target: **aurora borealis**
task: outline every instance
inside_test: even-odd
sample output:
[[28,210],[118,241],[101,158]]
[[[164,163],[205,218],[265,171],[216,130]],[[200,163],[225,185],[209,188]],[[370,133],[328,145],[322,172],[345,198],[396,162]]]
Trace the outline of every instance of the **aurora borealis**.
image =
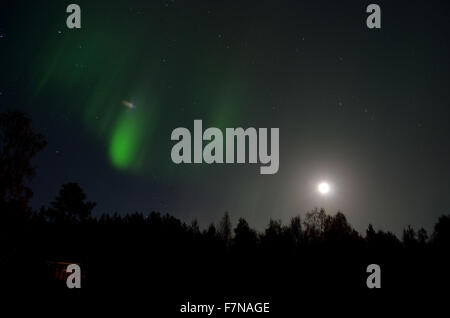
[[142,138],[142,124],[137,121],[136,119],[129,116],[120,119],[112,135],[110,145],[110,157],[115,166],[122,168],[126,168],[131,165],[137,154],[139,145]]
[[[368,30],[365,26],[365,3],[358,1],[238,1],[77,1],[82,10],[82,29],[70,31],[65,25],[66,1],[14,1],[0,13],[0,40],[1,58],[0,109],[21,109],[30,114],[36,129],[46,136],[49,146],[37,159],[38,171],[33,186],[33,204],[38,207],[51,201],[62,182],[80,182],[89,199],[97,202],[96,213],[160,210],[189,221],[196,218],[203,227],[228,210],[233,220],[242,216],[257,227],[264,226],[269,218],[287,220],[292,216],[322,205],[332,212],[342,210],[357,229],[363,229],[368,223],[397,231],[407,224],[430,227],[433,221],[450,206],[449,129],[449,35],[448,4],[437,1],[414,3],[377,1],[383,9],[382,30]],[[262,177],[253,165],[175,165],[171,160],[171,131],[177,127],[190,127],[195,119],[201,119],[206,127],[280,127],[280,169],[276,175]],[[323,179],[333,183],[333,194],[326,198],[317,194],[316,187]]]

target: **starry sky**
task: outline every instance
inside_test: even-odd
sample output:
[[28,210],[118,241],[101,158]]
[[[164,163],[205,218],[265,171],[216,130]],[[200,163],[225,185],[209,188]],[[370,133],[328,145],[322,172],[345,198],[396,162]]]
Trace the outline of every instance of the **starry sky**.
[[[321,206],[331,213],[342,210],[357,230],[363,231],[371,222],[375,227],[399,233],[406,224],[430,229],[439,215],[450,212],[450,90],[449,2],[440,1],[375,1],[382,9],[382,29],[373,31],[366,27],[368,1],[203,1],[197,0],[141,1],[19,1],[2,2],[0,13],[0,110],[19,109],[29,114],[36,130],[47,136],[48,147],[34,159],[39,169],[32,185],[34,195],[32,203],[35,208],[49,204],[65,182],[78,182],[97,205],[94,214],[162,211],[188,222],[196,218],[202,227],[217,220],[228,210],[233,221],[244,216],[252,226],[262,229],[271,218],[287,222],[291,217]],[[280,129],[280,169],[276,175],[260,175],[258,165],[175,165],[171,160],[171,131],[179,126],[193,130],[193,119],[203,119],[203,127],[260,127]],[[73,2],[81,5],[82,29],[66,28],[66,6]],[[326,197],[318,193],[317,184],[324,180],[330,183],[332,190]]]

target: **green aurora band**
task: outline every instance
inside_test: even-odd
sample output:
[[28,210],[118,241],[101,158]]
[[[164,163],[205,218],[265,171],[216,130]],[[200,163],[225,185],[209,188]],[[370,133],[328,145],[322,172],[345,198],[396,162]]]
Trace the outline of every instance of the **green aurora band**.
[[[229,67],[237,57],[230,55],[216,35],[211,35],[209,40],[201,40],[196,32],[174,28],[171,20],[165,22],[170,33],[155,32],[161,28],[151,16],[152,12],[145,19],[127,20],[129,12],[123,12],[120,19],[113,11],[104,12],[101,6],[86,7],[84,12],[94,12],[84,18],[82,30],[67,30],[59,12],[64,12],[65,8],[63,4],[56,6],[48,21],[43,22],[33,13],[40,7],[36,4],[29,7],[22,21],[17,21],[17,25],[39,23],[39,27],[31,37],[27,28],[18,28],[17,43],[21,43],[21,51],[12,45],[6,56],[11,58],[19,53],[24,63],[18,68],[5,64],[5,72],[12,74],[12,81],[22,81],[29,93],[24,99],[23,104],[28,111],[46,114],[81,123],[83,128],[80,132],[93,138],[99,145],[99,151],[105,152],[105,160],[119,171],[140,174],[161,174],[168,178],[199,172],[198,168],[186,167],[177,170],[170,159],[170,132],[178,126],[191,127],[194,119],[203,119],[206,125],[222,128],[229,127],[246,126],[246,114],[249,106],[247,76],[244,67]],[[149,30],[138,38],[130,36],[139,28]],[[128,109],[121,103],[124,99],[136,105],[136,109]],[[40,109],[34,105],[47,105]],[[95,16],[103,16],[97,21]]]

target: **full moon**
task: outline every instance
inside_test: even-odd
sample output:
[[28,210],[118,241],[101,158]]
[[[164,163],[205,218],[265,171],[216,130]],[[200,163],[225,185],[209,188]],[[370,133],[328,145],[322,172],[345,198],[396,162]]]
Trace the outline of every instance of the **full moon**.
[[318,190],[321,194],[325,194],[329,193],[330,189],[330,185],[326,182],[323,182],[318,185]]

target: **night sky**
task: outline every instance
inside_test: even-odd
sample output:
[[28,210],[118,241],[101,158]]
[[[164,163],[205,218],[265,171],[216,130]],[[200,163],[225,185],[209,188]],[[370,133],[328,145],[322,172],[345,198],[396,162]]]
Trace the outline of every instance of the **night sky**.
[[[49,146],[34,159],[39,168],[32,184],[34,208],[50,204],[64,182],[79,182],[90,200],[97,202],[95,214],[158,211],[171,214],[187,222],[197,218],[202,227],[217,220],[228,210],[233,221],[242,216],[254,227],[262,229],[272,217],[286,222],[292,217],[322,206],[331,214],[341,209],[358,231],[364,231],[368,224],[398,233],[408,224],[430,230],[438,216],[450,211],[450,44],[450,3],[442,1],[373,1],[382,7],[382,29],[376,30],[366,28],[366,1],[42,1],[14,1],[0,6],[0,110],[19,109],[29,114],[37,131],[45,135]],[[171,131],[179,126],[193,130],[194,119],[202,119],[204,127],[280,128],[280,168],[276,175],[260,175],[259,164],[176,165],[171,160]],[[66,28],[66,6],[73,2],[81,5],[82,29]],[[316,185],[324,180],[331,184],[331,193],[321,196]]]

